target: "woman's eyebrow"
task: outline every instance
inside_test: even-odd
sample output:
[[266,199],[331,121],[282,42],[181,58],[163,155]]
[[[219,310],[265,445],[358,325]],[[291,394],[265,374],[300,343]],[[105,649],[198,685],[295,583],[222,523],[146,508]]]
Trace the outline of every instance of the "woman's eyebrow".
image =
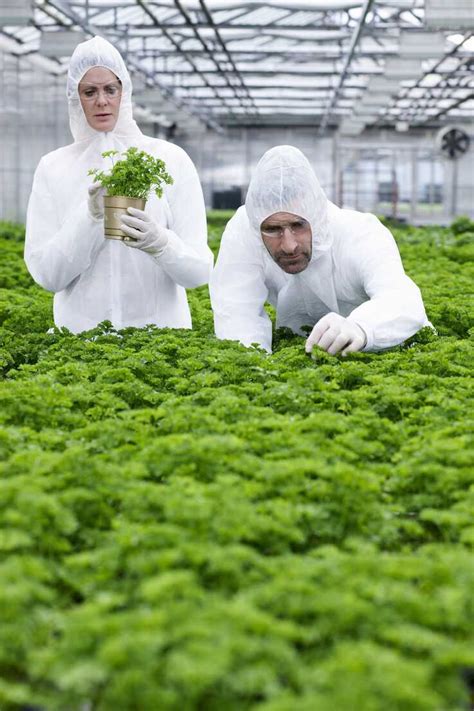
[[102,86],[113,85],[120,84],[119,80],[110,80],[106,82],[96,83],[93,84],[88,82],[79,82],[79,86],[82,88],[96,88]]

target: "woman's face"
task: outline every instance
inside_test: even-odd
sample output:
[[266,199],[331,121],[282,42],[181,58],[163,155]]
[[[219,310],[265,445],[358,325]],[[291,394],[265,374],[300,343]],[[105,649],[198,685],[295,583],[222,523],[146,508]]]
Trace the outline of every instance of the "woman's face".
[[108,132],[113,130],[118,120],[122,90],[121,83],[114,73],[104,67],[97,66],[90,69],[86,72],[79,83],[78,88],[81,104],[88,124],[97,131]]

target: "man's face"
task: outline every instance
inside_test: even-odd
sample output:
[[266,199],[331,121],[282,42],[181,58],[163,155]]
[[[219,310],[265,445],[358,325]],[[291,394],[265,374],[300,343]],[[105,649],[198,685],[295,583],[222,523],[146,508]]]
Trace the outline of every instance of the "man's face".
[[88,124],[97,131],[106,132],[113,130],[118,119],[122,88],[119,80],[109,69],[97,66],[87,71],[80,82],[78,88],[81,104]]
[[261,236],[267,250],[275,262],[279,265],[281,269],[290,274],[296,274],[306,269],[311,259],[312,251],[312,233],[310,224],[304,219],[294,213],[279,212],[273,214],[265,219],[260,226]]

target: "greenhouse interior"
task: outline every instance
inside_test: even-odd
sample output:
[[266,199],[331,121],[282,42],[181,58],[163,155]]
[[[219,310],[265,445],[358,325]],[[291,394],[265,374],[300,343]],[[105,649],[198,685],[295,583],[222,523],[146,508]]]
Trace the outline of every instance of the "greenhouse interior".
[[0,711],[474,711],[474,0],[0,0],[0,599]]
[[65,0],[3,0],[0,6],[1,172],[0,214],[6,219],[24,219],[34,169],[43,153],[70,142],[65,87],[69,55],[80,41],[98,34],[112,41],[126,59],[132,75],[135,118],[145,133],[173,141],[187,150],[198,170],[208,208],[236,208],[241,204],[254,166],[267,147],[287,143],[299,147],[310,159],[329,198],[342,206],[389,215],[417,224],[445,224],[460,214],[474,215],[472,154],[469,150],[474,105],[473,50],[473,2],[458,0],[450,6],[441,0],[390,0],[383,2],[314,1],[310,2],[242,2],[221,0],[201,2],[96,1],[72,2]]

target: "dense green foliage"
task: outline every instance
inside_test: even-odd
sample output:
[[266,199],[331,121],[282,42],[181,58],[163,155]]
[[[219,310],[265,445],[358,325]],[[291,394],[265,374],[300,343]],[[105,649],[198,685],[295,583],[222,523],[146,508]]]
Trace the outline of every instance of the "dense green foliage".
[[163,184],[172,184],[174,179],[167,173],[164,161],[155,158],[144,151],[140,151],[135,147],[131,147],[121,154],[125,157],[116,161],[114,157],[120,153],[114,149],[101,153],[104,158],[110,157],[113,165],[109,171],[101,171],[97,169],[90,169],[88,174],[93,176],[94,180],[106,188],[108,196],[123,196],[147,200],[152,189],[159,198],[163,194]]
[[[474,245],[465,231],[401,228],[396,234],[407,271],[421,287],[437,336],[427,329],[391,352],[333,358],[319,351],[311,359],[304,354],[303,339],[284,332],[276,333],[273,355],[214,339],[207,288],[189,292],[195,330],[127,329],[117,334],[107,323],[79,337],[52,327],[52,296],[32,283],[22,261],[23,230],[13,225],[1,225],[0,306],[0,709],[8,711],[34,704],[50,711],[79,711],[84,705],[96,711],[459,711],[469,708],[466,678],[474,666],[473,404],[472,399],[473,334],[472,299]],[[216,249],[225,220],[214,212],[210,217],[212,244]]]
[[454,220],[451,225],[451,230],[457,235],[467,232],[474,232],[474,221],[467,216],[460,216]]

